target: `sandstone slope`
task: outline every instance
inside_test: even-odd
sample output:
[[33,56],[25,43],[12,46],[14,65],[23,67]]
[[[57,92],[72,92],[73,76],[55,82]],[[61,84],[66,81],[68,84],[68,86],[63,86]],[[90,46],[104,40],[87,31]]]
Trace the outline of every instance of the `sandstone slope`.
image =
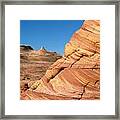
[[38,100],[42,99],[61,100],[77,99],[78,100],[87,99],[91,100],[100,99],[100,21],[98,20],[86,20],[81,28],[76,31],[72,36],[70,40],[66,45],[64,51],[64,57],[63,57],[50,66],[43,77],[32,85],[29,90],[26,91],[22,97],[21,95],[21,99],[30,99],[34,100],[38,99]]
[[40,50],[34,50],[31,46],[25,45],[21,45],[20,48],[20,89],[22,93],[26,90],[30,88],[29,87],[37,80],[40,80],[42,76],[44,76],[46,71],[49,67],[52,64],[58,59],[62,57],[62,56],[59,55],[55,52],[51,52],[47,50],[43,47],[42,46]]

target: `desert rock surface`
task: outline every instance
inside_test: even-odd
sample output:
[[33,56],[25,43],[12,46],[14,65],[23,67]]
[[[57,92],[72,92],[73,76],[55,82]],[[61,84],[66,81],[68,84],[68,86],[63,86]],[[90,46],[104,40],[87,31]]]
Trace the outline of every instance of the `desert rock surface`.
[[31,100],[73,100],[93,100],[100,99],[100,21],[98,20],[85,20],[81,28],[76,31],[72,36],[70,40],[66,45],[64,51],[64,56],[52,64],[47,69],[46,73],[42,76],[40,80],[36,80],[36,82],[31,85],[26,91],[21,94],[21,99],[24,100],[28,99]]
[[44,76],[46,71],[50,66],[51,65],[58,59],[62,57],[62,56],[59,55],[55,52],[50,52],[43,47],[42,46],[40,50],[34,50],[31,46],[25,45],[21,45],[20,48],[20,88],[21,92],[23,92],[28,89],[29,89],[29,88],[32,84],[38,80],[40,80],[42,76]]

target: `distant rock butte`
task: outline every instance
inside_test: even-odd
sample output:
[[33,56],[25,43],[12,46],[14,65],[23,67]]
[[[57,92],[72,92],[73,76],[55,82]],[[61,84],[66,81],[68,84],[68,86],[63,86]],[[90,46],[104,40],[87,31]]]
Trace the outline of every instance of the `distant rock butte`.
[[34,49],[30,46],[28,45],[20,45],[20,50],[23,51],[29,51]]
[[68,43],[66,44],[64,52],[64,57],[58,60],[48,68],[45,75],[41,78],[41,80],[36,81],[21,97],[21,99],[29,99],[34,100],[38,99],[39,100],[43,99],[62,100],[76,99],[79,100],[89,99],[90,100],[100,99],[100,21],[98,20],[86,20],[80,29],[75,32]]
[[21,62],[28,61],[26,60],[33,61],[43,61],[50,62],[54,62],[58,59],[62,57],[62,56],[56,53],[57,52],[52,52],[48,51],[43,47],[39,50],[35,50],[30,46],[25,45],[21,45],[20,48],[20,52]]

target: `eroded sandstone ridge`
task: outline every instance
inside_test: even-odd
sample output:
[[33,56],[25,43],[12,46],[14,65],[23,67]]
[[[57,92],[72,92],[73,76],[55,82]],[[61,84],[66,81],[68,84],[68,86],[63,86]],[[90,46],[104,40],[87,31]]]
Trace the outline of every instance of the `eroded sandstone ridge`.
[[29,90],[28,89],[22,97],[21,95],[21,99],[34,99],[32,100],[41,99],[50,99],[54,100],[61,99],[59,100],[72,99],[79,99],[77,100],[86,99],[100,99],[100,48],[100,21],[98,20],[86,20],[81,28],[74,33],[69,42],[69,43],[66,44],[63,57],[50,66],[43,77],[32,85]]

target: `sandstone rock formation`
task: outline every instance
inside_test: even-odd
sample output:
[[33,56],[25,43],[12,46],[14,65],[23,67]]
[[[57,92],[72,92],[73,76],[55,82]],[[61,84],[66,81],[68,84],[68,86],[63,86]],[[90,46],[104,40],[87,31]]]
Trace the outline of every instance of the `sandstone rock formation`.
[[58,59],[55,63],[50,66],[43,77],[32,85],[29,90],[26,91],[22,97],[21,95],[21,99],[30,99],[34,100],[39,99],[37,100],[44,99],[61,100],[76,99],[80,100],[85,99],[100,99],[100,21],[98,20],[86,20],[81,28],[75,32],[69,42],[69,43],[66,44],[64,52],[64,56],[60,59]]
[[61,58],[61,55],[57,54],[59,53],[47,51],[43,46],[40,50],[35,50],[30,46],[25,45],[21,45],[20,48],[20,54],[21,62],[23,62],[27,61],[25,62],[30,61],[42,61],[51,62],[55,62],[57,59]]
[[29,89],[29,88],[36,80],[40,80],[43,75],[44,77],[44,75],[46,71],[49,67],[52,64],[58,59],[62,57],[62,56],[59,55],[55,52],[51,52],[47,50],[43,47],[39,50],[34,50],[31,46],[25,45],[21,45],[20,48],[20,87],[21,93],[23,90],[23,92],[28,89]]

